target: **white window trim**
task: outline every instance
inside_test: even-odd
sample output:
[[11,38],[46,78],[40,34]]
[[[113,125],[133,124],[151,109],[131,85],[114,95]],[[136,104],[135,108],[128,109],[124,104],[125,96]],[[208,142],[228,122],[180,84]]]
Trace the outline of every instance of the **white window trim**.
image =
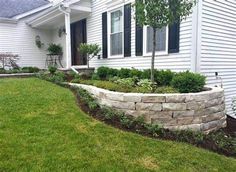
[[[144,26],[143,31],[143,52],[144,52],[143,56],[147,57],[148,55],[148,57],[152,56],[152,52],[147,52],[147,27],[149,26]],[[170,27],[166,26],[166,50],[164,51],[156,51],[156,56],[164,56],[168,55],[168,51],[169,35],[169,28]]]
[[[107,19],[108,23],[107,27],[108,31],[108,58],[124,58],[124,7],[122,3],[120,6],[115,9],[113,9],[109,11],[108,12],[108,21]],[[115,12],[116,11],[118,10],[121,10],[122,12],[122,22],[121,22],[123,30],[122,31],[122,54],[118,55],[111,55],[111,13]]]

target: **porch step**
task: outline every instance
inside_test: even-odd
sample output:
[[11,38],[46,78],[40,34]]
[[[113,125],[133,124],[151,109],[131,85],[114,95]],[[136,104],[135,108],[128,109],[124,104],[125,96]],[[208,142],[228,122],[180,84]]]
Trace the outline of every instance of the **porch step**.
[[[75,70],[78,71],[79,75],[80,74],[90,75],[94,73],[95,69],[96,68],[80,68],[74,67]],[[57,69],[64,72],[72,71],[72,69]]]

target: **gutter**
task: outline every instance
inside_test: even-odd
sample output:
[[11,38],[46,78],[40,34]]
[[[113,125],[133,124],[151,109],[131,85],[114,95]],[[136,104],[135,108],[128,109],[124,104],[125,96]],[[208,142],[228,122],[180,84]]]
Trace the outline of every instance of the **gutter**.
[[0,16],[0,23],[6,23],[13,24],[17,24],[18,20],[17,19],[7,18],[1,18]]

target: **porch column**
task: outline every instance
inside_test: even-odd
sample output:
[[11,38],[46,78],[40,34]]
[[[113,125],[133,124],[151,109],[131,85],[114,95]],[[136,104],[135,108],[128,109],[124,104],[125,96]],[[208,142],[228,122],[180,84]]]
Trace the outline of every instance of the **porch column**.
[[71,66],[72,65],[71,60],[71,35],[70,20],[70,13],[65,13],[65,21],[66,37],[66,67],[68,70]]

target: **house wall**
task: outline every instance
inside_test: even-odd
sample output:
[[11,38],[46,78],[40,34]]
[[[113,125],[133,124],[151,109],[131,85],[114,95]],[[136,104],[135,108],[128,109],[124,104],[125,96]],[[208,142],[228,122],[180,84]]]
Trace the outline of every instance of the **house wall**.
[[[24,22],[28,19],[26,18],[21,20],[14,24],[12,23],[0,23],[0,53],[9,52],[20,55],[20,61],[19,59],[18,63],[21,67],[26,66],[36,66],[40,68],[45,68],[46,50],[46,46],[51,40],[50,32],[45,30],[41,30],[33,29]],[[35,44],[35,38],[38,34],[41,38],[41,41],[46,45],[41,49],[39,49]]]
[[[180,53],[164,55],[156,57],[155,64],[156,69],[170,69],[176,71],[191,70],[191,54],[192,46],[191,48],[192,38],[192,31],[193,23],[192,16],[191,16],[181,23],[180,34]],[[143,57],[135,57],[135,20],[132,16],[131,47],[131,57],[121,58],[114,59],[114,58],[103,59],[97,60],[99,59],[93,59],[90,63],[92,67],[107,66],[115,68],[130,68],[132,67],[142,69],[150,68],[151,64],[151,56]],[[88,43],[96,43],[102,47],[102,13],[109,10],[109,6],[113,7],[112,5],[108,5],[106,0],[93,0],[92,3],[92,12],[87,19],[87,33]],[[117,0],[123,5],[131,2],[131,0]],[[131,15],[134,16],[134,14]]]
[[63,34],[60,38],[58,34],[59,27],[54,29],[53,29],[51,33],[52,35],[52,42],[56,44],[60,44],[62,46],[63,50],[64,54],[63,52],[62,63],[63,67],[67,66],[66,65],[66,54],[65,56],[66,48],[66,36],[64,35]]
[[217,1],[209,0],[203,0],[201,6],[201,38],[200,62],[199,71],[203,74],[207,76],[207,81],[209,85],[220,85],[220,80],[216,80],[215,72],[218,72],[223,81],[223,86],[225,91],[227,110],[229,114],[232,114],[231,105],[233,97],[236,97],[236,16],[236,2],[233,0],[221,0]]

